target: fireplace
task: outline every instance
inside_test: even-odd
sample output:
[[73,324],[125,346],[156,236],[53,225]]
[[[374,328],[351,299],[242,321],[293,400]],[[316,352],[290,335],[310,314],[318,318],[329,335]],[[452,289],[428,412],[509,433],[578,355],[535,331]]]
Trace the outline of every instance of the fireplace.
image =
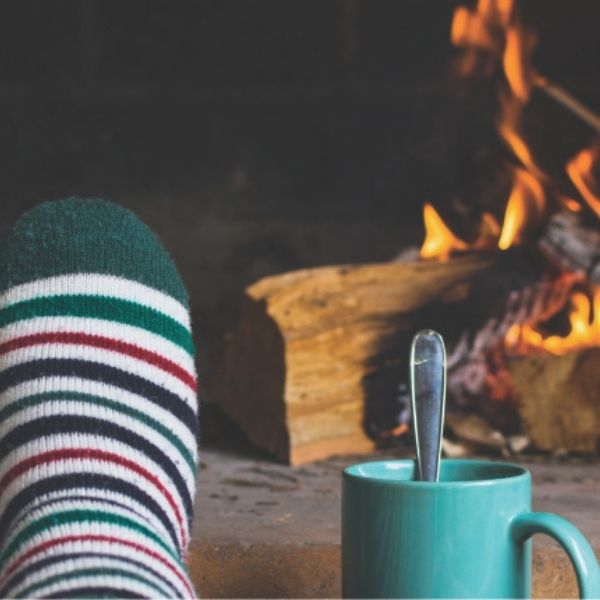
[[[461,176],[450,183],[434,170],[424,177],[416,204],[422,206],[423,238],[418,246],[400,244],[394,267],[355,265],[308,270],[267,277],[247,288],[244,312],[217,371],[214,393],[218,403],[257,444],[294,464],[338,453],[362,451],[410,440],[410,405],[407,381],[408,342],[415,331],[428,325],[444,333],[449,350],[449,414],[445,447],[447,456],[465,456],[482,449],[510,456],[526,450],[596,454],[600,437],[600,412],[597,407],[594,368],[600,336],[598,281],[600,186],[596,178],[600,117],[583,101],[538,68],[536,48],[541,42],[522,5],[508,0],[481,0],[471,5],[457,4],[448,22],[451,50],[448,54],[447,97],[452,100],[441,124],[434,113],[418,139],[441,139],[458,158],[446,156],[445,169],[461,164]],[[410,157],[423,159],[418,142]],[[571,136],[565,140],[560,127],[569,128]],[[439,161],[444,154],[437,149],[431,154]]]
[[[318,0],[240,0],[192,2],[94,0],[4,1],[0,29],[0,123],[2,127],[2,235],[20,214],[41,201],[74,195],[107,197],[133,210],[158,234],[174,258],[190,291],[202,400],[198,497],[188,565],[201,594],[214,597],[339,597],[339,477],[342,469],[365,458],[414,457],[406,382],[409,339],[417,328],[433,327],[443,332],[449,347],[451,386],[444,447],[446,456],[477,455],[505,456],[532,469],[536,508],[566,515],[600,548],[596,502],[600,488],[597,464],[598,412],[597,205],[598,191],[596,115],[600,112],[597,27],[600,5],[596,1],[500,0]],[[575,595],[577,587],[565,557],[547,540],[534,541],[534,593],[542,597]],[[508,45],[524,65],[520,76],[505,76],[504,52]],[[522,217],[506,214],[517,203]]]
[[[469,372],[495,381],[486,404],[467,397],[458,407],[466,414],[477,415],[505,436],[519,436],[511,369],[527,363],[529,352],[535,368],[569,372],[568,359],[536,350],[568,335],[569,319],[590,324],[584,336],[588,340],[596,328],[592,289],[555,275],[595,269],[594,163],[597,151],[593,115],[600,105],[596,73],[598,5],[580,0],[567,6],[534,0],[516,3],[524,36],[516,37],[511,3],[449,0],[432,7],[414,1],[268,2],[193,3],[174,9],[169,3],[77,1],[35,5],[39,19],[31,19],[30,3],[10,3],[3,22],[0,100],[6,141],[2,186],[5,228],[23,211],[41,200],[77,194],[107,196],[133,209],[159,233],[179,264],[191,292],[202,379],[209,390],[221,363],[223,342],[241,319],[243,289],[267,276],[328,265],[407,263],[428,235],[422,221],[441,224],[452,238],[447,263],[479,254],[501,253],[504,261],[491,284],[482,284],[479,299],[521,290],[510,306],[521,313],[538,297],[538,319],[503,322],[510,363],[493,353],[486,353],[486,370],[473,363]],[[368,374],[361,382],[369,391],[371,435],[379,445],[408,442],[400,377],[406,346],[392,337],[383,341]],[[533,215],[518,242],[508,251],[497,248],[511,191],[525,195],[524,204]],[[498,55],[510,37],[512,50],[529,50],[526,76],[506,78]],[[472,31],[494,12],[493,40],[474,40]],[[564,230],[575,227],[575,264],[562,265],[561,260],[574,254],[561,246]],[[532,295],[531,286],[549,266],[538,262],[540,256],[553,265],[551,284]],[[485,324],[485,310],[474,302],[470,338]],[[434,267],[437,241],[429,236],[422,264]],[[517,116],[511,98],[522,96],[521,84],[531,88]],[[434,315],[423,314],[424,325],[441,325]],[[531,72],[546,79],[544,86],[529,82]],[[205,392],[209,413],[217,397]],[[467,443],[453,432],[447,442]],[[504,109],[504,135],[497,119]],[[566,307],[555,313],[550,308],[562,302]],[[531,380],[524,365],[520,380]],[[466,384],[458,370],[455,385]],[[567,374],[560,384],[571,388]],[[565,108],[565,90],[572,98]]]

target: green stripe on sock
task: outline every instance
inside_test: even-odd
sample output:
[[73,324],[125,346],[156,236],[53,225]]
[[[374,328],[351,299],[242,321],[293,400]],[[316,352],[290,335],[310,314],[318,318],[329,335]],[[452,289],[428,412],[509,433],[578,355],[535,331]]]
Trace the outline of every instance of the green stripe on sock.
[[138,581],[150,587],[158,592],[161,597],[167,598],[171,595],[156,584],[137,574],[123,569],[111,568],[82,568],[48,577],[35,584],[28,586],[15,597],[28,598],[32,597],[32,593],[45,587],[71,579],[79,577],[110,576],[119,576]]
[[151,308],[131,301],[103,296],[87,295],[60,295],[36,298],[26,301],[17,303],[4,308],[0,312],[0,327],[23,320],[46,316],[65,316],[102,319],[142,328],[167,339],[184,349],[189,355],[193,356],[194,351],[191,333],[182,325],[174,319]]
[[179,565],[185,570],[184,566],[176,552],[155,533],[144,526],[129,518],[120,515],[93,510],[70,510],[57,512],[40,518],[32,522],[16,535],[0,554],[0,571],[3,570],[9,557],[17,552],[19,548],[32,538],[54,527],[78,523],[103,523],[120,526],[139,533],[158,544]]
[[106,407],[122,413],[138,420],[157,431],[178,449],[194,474],[196,470],[194,457],[179,438],[166,427],[159,422],[142,412],[121,403],[98,396],[78,392],[64,391],[51,391],[25,397],[11,403],[0,410],[0,423],[20,411],[47,401],[79,401]]

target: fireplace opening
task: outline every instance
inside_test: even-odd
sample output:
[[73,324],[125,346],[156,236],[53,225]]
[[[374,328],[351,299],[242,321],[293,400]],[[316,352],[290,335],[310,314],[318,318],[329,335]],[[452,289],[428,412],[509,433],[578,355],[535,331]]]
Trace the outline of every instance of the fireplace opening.
[[[437,327],[447,338],[450,354],[447,452],[569,452],[588,456],[597,453],[600,422],[594,379],[600,320],[598,248],[600,201],[598,121],[600,90],[597,72],[599,5],[595,2],[548,3],[544,0],[444,0],[433,4],[414,1],[329,0],[317,3],[293,1],[167,3],[68,1],[49,4],[40,2],[8,3],[1,23],[0,97],[5,144],[2,159],[3,232],[21,213],[42,200],[76,195],[108,197],[132,209],[158,233],[175,259],[190,290],[205,414],[225,412],[255,443],[289,461],[296,439],[308,461],[329,453],[411,443],[405,367],[410,334],[423,325]],[[243,420],[260,413],[271,439],[263,442]],[[309,295],[279,306],[282,281]],[[249,391],[240,411],[229,398],[240,386]],[[311,418],[323,436],[323,453],[311,441]],[[308,318],[288,326],[286,309]],[[555,427],[549,429],[541,415],[551,415]],[[294,365],[295,352],[302,353],[302,366]],[[213,416],[203,423],[210,437]]]
[[[400,241],[391,265],[368,264],[297,271],[261,279],[246,289],[246,308],[216,373],[215,399],[257,445],[294,464],[337,453],[367,451],[374,446],[412,445],[407,359],[410,339],[416,330],[430,326],[445,335],[448,351],[448,419],[444,450],[447,456],[465,456],[484,451],[507,456],[534,451],[596,455],[600,445],[600,416],[593,365],[600,340],[599,318],[600,182],[599,149],[600,119],[590,103],[559,82],[561,74],[543,59],[544,42],[531,3],[506,0],[479,0],[474,3],[453,3],[448,20],[444,106],[430,107],[406,159],[420,167],[407,179],[413,183],[401,192],[402,200],[418,206],[422,218],[408,217],[403,225],[422,237]],[[243,351],[254,342],[259,357],[273,325],[279,333],[285,369],[278,387],[284,395],[271,395],[267,362]]]

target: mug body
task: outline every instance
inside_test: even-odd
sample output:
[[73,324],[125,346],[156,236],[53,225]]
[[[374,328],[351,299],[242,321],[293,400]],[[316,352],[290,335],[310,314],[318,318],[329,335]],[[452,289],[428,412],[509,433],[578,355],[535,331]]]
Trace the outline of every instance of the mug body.
[[515,515],[531,510],[531,476],[525,468],[505,463],[473,460],[441,460],[440,482],[415,481],[416,465],[414,460],[396,460],[358,464],[344,469],[342,489],[342,581],[344,597],[432,598],[437,597],[526,597],[530,595],[531,542],[517,543],[511,538],[510,524]]

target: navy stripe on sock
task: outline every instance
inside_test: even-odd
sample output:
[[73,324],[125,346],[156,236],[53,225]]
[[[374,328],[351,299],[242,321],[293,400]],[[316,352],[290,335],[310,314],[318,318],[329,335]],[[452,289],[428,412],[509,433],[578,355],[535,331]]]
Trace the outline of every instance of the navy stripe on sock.
[[[132,498],[149,510],[167,529],[176,549],[180,550],[180,548],[173,525],[159,504],[150,496],[133,484],[115,477],[97,473],[74,473],[60,475],[38,480],[18,492],[12,499],[5,509],[0,519],[0,540],[6,533],[6,528],[12,523],[21,509],[43,495],[62,490],[67,490],[82,487],[113,491]],[[46,503],[73,500],[70,496],[47,500]],[[109,501],[109,503],[120,505],[128,510],[132,509],[118,502]],[[97,500],[92,496],[86,496],[85,500]],[[31,508],[34,510],[42,506],[39,504]],[[146,517],[139,515],[146,522]]]
[[180,592],[167,578],[144,563],[124,556],[114,554],[94,552],[83,552],[79,553],[63,553],[49,556],[33,562],[28,562],[25,567],[16,572],[0,589],[0,598],[12,597],[9,591],[20,584],[30,575],[38,572],[42,569],[55,563],[59,563],[70,560],[83,559],[110,559],[135,566],[145,571],[153,576],[160,581],[171,590],[173,597],[178,597]]
[[192,500],[187,487],[178,467],[158,448],[142,437],[127,429],[105,420],[88,416],[64,415],[54,415],[36,419],[18,426],[8,432],[0,441],[0,460],[4,459],[9,452],[33,440],[52,435],[63,435],[67,433],[83,433],[107,437],[119,441],[140,451],[161,467],[172,481],[183,501],[188,521],[191,522],[192,508]]
[[51,599],[73,598],[77,599],[86,598],[112,598],[116,599],[123,598],[145,598],[145,596],[133,591],[115,587],[105,586],[90,586],[84,587],[71,588],[51,594],[44,597]]
[[111,366],[96,362],[76,359],[40,359],[12,366],[0,373],[0,393],[13,386],[34,379],[56,376],[69,376],[81,378],[113,385],[142,396],[175,415],[195,435],[198,427],[196,415],[190,406],[177,395],[141,377]]

